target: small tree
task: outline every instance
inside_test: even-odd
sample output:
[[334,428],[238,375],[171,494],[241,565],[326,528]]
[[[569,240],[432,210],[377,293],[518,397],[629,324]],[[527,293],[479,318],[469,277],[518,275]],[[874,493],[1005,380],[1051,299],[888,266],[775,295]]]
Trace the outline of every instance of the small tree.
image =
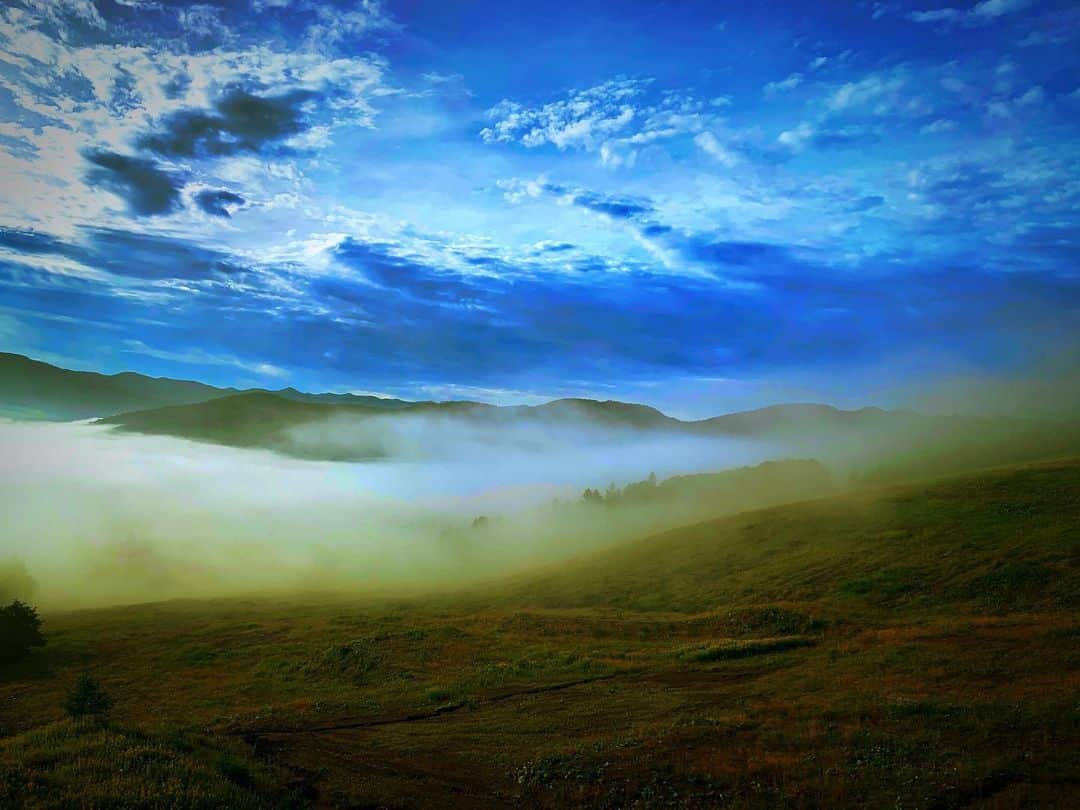
[[88,674],[83,672],[78,678],[65,699],[64,708],[72,718],[91,717],[104,719],[113,706],[113,700],[105,691],[97,680]]
[[19,661],[29,655],[31,648],[44,646],[45,639],[40,629],[42,621],[34,608],[16,599],[10,604],[0,609],[0,664],[7,664]]

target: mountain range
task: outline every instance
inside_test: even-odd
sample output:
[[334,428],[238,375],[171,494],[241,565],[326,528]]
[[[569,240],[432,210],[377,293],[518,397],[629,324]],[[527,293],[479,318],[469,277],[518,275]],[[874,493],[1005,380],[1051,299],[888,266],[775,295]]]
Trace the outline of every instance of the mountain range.
[[151,377],[131,372],[110,375],[65,369],[17,354],[0,353],[0,416],[18,419],[65,421],[92,419],[132,431],[186,436],[197,434],[212,441],[249,423],[262,423],[257,433],[340,414],[360,415],[393,412],[417,414],[439,414],[493,422],[586,420],[608,426],[641,429],[667,429],[710,434],[756,435],[790,426],[870,426],[912,417],[910,413],[868,408],[850,411],[819,404],[787,404],[693,421],[682,421],[646,405],[607,400],[564,398],[533,406],[500,406],[468,401],[412,401],[355,394],[302,392],[290,387],[277,390],[221,388],[193,381]]
[[[868,408],[845,410],[822,404],[783,404],[692,421],[679,420],[649,406],[618,401],[577,398],[558,399],[536,406],[500,406],[468,401],[412,401],[355,394],[302,392],[290,387],[278,390],[221,388],[193,381],[158,378],[127,372],[113,375],[67,370],[17,354],[0,353],[0,417],[24,420],[93,420],[116,431],[169,436],[236,447],[261,448],[299,457],[329,460],[358,460],[394,454],[384,450],[381,436],[388,428],[405,427],[419,417],[441,429],[429,418],[446,419],[446,427],[467,428],[494,439],[503,429],[510,435],[515,427],[538,428],[547,434],[564,427],[586,427],[683,436],[815,441],[869,447],[873,438],[889,437],[894,448],[918,441],[920,454],[957,455],[987,463],[1026,457],[1036,449],[1080,442],[1077,426],[1037,425],[1010,420],[952,416],[926,416],[911,411]],[[390,421],[368,422],[371,417],[390,417]],[[359,427],[361,439],[347,436]]]
[[18,354],[0,352],[0,417],[56,421],[69,421],[112,416],[125,412],[201,403],[220,398],[251,393],[271,393],[281,399],[297,402],[358,405],[389,410],[413,404],[401,400],[364,395],[327,393],[308,394],[289,387],[270,392],[260,389],[221,388],[194,381],[152,377],[132,372],[109,375],[93,372],[68,370]]
[[[55,421],[98,419],[111,424],[150,425],[185,419],[179,407],[199,405],[190,412],[192,422],[201,414],[210,420],[230,420],[246,412],[291,420],[338,412],[401,411],[493,417],[501,419],[533,418],[558,419],[584,417],[614,425],[642,428],[689,426],[708,432],[753,434],[791,422],[833,424],[875,423],[898,413],[874,408],[847,411],[819,404],[785,404],[688,422],[671,417],[652,407],[618,401],[563,397],[538,406],[499,406],[469,401],[414,401],[346,393],[306,393],[290,387],[275,390],[223,388],[194,381],[152,377],[132,372],[108,375],[95,372],[69,370],[18,354],[0,352],[0,417]],[[211,404],[227,398],[229,403]]]

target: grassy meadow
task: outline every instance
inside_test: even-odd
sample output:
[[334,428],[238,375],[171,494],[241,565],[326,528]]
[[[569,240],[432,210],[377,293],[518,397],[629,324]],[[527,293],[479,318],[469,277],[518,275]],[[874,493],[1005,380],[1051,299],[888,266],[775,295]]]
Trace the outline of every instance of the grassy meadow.
[[[48,644],[23,662],[0,669],[0,807],[563,807],[1069,807],[1080,791],[1080,459],[1018,467],[779,506],[688,526],[534,572],[455,592],[404,599],[359,600],[342,593],[145,604],[44,615]],[[63,696],[80,673],[91,672],[116,701],[107,721],[66,719]]]

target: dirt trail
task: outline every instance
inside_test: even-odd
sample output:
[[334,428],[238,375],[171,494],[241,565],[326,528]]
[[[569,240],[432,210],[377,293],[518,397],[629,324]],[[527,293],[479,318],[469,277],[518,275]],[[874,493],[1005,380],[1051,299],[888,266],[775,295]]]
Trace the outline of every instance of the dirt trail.
[[338,731],[395,725],[432,720],[461,710],[467,707],[480,708],[527,696],[560,691],[578,686],[634,675],[640,673],[626,671],[542,686],[511,692],[473,701],[461,701],[444,705],[427,712],[419,712],[393,718],[382,718],[306,728],[272,729],[252,730],[233,732],[251,742],[261,737],[327,733]]

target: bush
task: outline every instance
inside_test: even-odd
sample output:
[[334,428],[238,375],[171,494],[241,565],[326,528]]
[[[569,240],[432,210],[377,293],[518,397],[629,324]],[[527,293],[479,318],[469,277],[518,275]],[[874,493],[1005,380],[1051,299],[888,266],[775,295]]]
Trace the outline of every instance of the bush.
[[32,647],[39,647],[45,645],[45,639],[40,629],[42,621],[33,607],[15,599],[10,605],[0,608],[0,664],[15,663],[28,656]]
[[104,690],[98,681],[84,672],[77,680],[65,699],[64,708],[72,718],[89,717],[104,718],[113,707],[113,700]]

